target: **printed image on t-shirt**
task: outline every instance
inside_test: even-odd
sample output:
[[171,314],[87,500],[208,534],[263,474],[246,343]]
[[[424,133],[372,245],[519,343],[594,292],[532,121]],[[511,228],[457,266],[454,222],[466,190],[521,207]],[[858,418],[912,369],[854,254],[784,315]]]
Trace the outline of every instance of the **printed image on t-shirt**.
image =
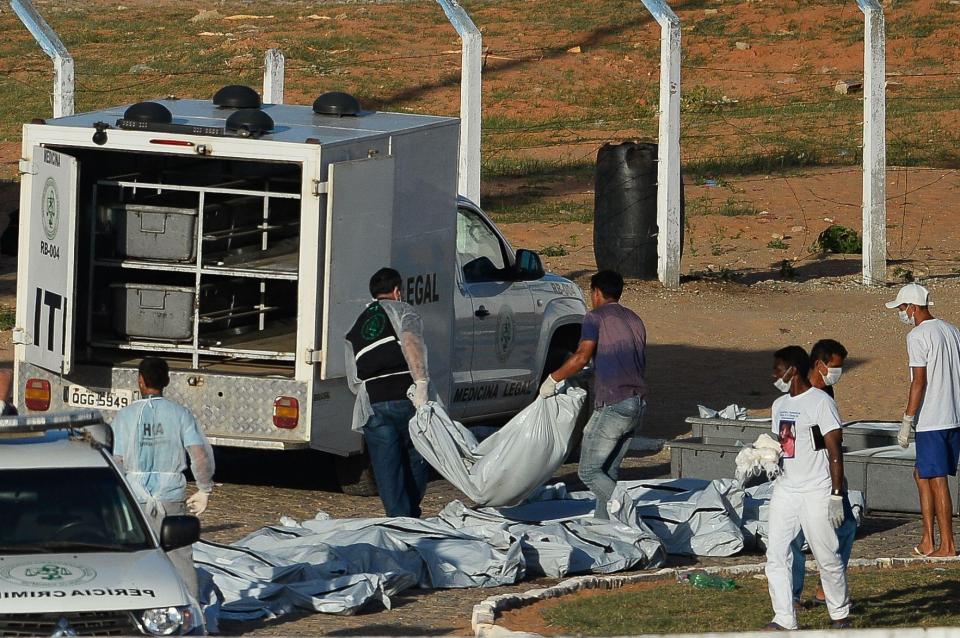
[[791,420],[780,420],[779,425],[779,435],[783,458],[794,458],[796,449],[796,438],[795,421]]

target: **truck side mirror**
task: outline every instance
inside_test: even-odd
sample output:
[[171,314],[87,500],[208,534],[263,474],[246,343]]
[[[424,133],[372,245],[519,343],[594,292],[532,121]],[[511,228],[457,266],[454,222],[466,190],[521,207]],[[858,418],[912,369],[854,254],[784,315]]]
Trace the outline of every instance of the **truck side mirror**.
[[545,273],[540,257],[536,252],[525,249],[519,249],[516,254],[515,271],[517,280],[524,281],[536,280],[543,277]]
[[160,544],[162,549],[167,552],[191,545],[200,539],[200,522],[197,517],[187,515],[165,516],[161,524],[160,537]]

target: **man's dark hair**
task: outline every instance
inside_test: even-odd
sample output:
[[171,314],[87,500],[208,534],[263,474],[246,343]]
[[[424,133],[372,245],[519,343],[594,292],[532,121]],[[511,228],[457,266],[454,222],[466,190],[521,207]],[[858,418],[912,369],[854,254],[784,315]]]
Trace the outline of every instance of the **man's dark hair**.
[[618,272],[611,270],[601,270],[592,276],[590,282],[590,288],[595,289],[600,291],[604,298],[610,299],[619,300],[622,294],[624,286],[624,282],[623,278]]
[[774,353],[774,359],[783,362],[787,368],[793,367],[796,373],[801,379],[806,379],[810,368],[810,358],[803,347],[792,345],[779,350]]
[[369,287],[370,294],[375,298],[381,295],[385,295],[391,293],[395,288],[399,288],[403,282],[400,273],[395,269],[384,267],[374,273],[370,280]]
[[811,364],[817,361],[821,361],[826,364],[834,355],[839,356],[841,360],[845,359],[848,353],[844,346],[836,340],[830,339],[822,339],[815,343],[811,350],[810,356]]
[[140,374],[143,378],[145,385],[149,388],[157,390],[161,390],[169,385],[169,367],[167,362],[163,359],[156,357],[146,357],[141,362],[138,369]]

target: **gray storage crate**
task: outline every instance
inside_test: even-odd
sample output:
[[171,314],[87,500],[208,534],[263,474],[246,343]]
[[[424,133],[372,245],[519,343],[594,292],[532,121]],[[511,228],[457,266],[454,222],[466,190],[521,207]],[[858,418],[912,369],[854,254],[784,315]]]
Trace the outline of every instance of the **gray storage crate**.
[[128,203],[113,207],[116,227],[116,252],[121,257],[182,262],[193,262],[196,256],[197,209],[167,206]]
[[[919,499],[913,475],[915,450],[913,446],[905,450],[895,445],[844,453],[844,468],[849,488],[863,492],[867,508],[871,510],[910,513],[919,513]],[[735,459],[742,446],[709,444],[698,438],[691,438],[668,443],[671,455],[671,476],[677,478],[697,478],[710,480],[734,477]],[[947,477],[956,510],[960,508],[960,488],[956,477]]]
[[195,295],[194,288],[149,284],[127,283],[115,283],[110,285],[113,293],[114,309],[114,330],[123,337],[173,341],[188,341],[193,339],[193,330]]
[[[704,444],[732,445],[736,446],[752,444],[761,433],[770,433],[771,429],[770,420],[752,421],[690,417],[685,422],[691,425],[691,437],[701,439]],[[843,424],[843,445],[845,453],[896,444],[900,422],[870,421],[854,421]]]
[[[912,444],[907,450],[895,445],[862,450],[844,455],[845,472],[850,488],[863,491],[869,508],[873,510],[914,513],[920,513],[918,491],[913,475],[915,462],[915,448]],[[948,483],[953,502],[955,513],[960,505],[957,476],[948,477]]]

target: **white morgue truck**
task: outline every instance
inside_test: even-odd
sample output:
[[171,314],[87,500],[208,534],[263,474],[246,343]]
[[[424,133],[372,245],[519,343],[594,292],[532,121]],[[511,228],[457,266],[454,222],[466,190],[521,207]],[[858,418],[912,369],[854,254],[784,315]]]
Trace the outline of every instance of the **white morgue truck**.
[[106,417],[137,398],[136,365],[144,355],[163,356],[172,366],[168,396],[192,409],[214,445],[279,449],[312,448],[337,455],[342,486],[350,492],[364,464],[361,437],[349,429],[354,398],[345,383],[344,335],[369,299],[368,279],[386,264],[402,272],[404,297],[424,316],[431,378],[455,418],[467,422],[506,418],[531,401],[543,376],[575,348],[586,307],[578,285],[545,272],[536,252],[513,249],[483,211],[457,194],[458,118],[366,111],[347,93],[326,93],[311,106],[265,105],[250,87],[230,86],[219,90],[212,101],[168,98],[31,123],[23,127],[17,309],[14,333],[17,407],[24,413],[80,407],[102,409]]

